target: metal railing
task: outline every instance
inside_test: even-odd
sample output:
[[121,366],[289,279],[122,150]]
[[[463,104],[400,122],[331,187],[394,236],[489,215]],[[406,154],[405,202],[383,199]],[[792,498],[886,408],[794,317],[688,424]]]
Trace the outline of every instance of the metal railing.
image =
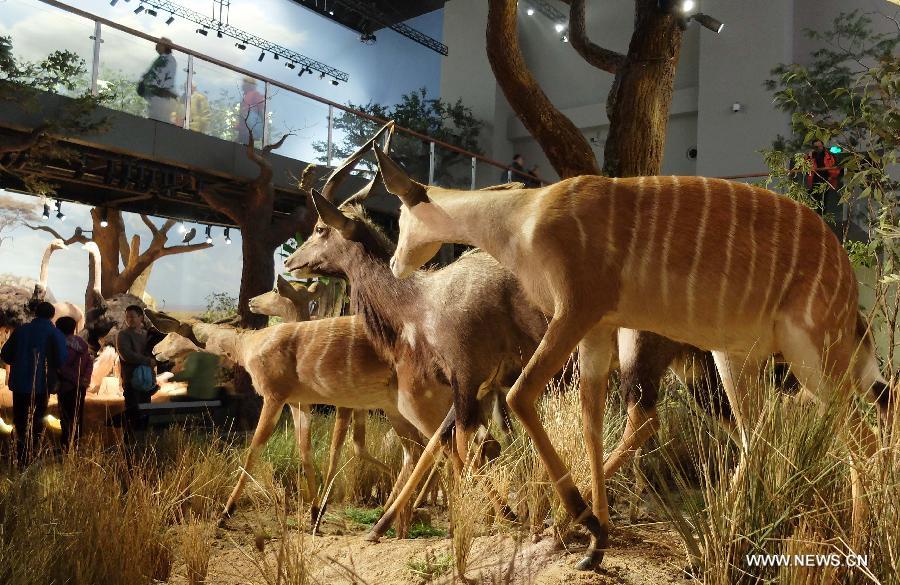
[[[175,87],[182,90],[171,119],[164,121],[232,141],[238,140],[236,113],[243,96],[228,89],[241,83],[262,84],[262,145],[272,144],[291,129],[278,129],[278,122],[302,123],[301,137],[310,139],[307,144],[282,149],[278,153],[302,160],[319,160],[330,167],[335,161],[336,141],[342,138],[341,129],[335,127],[336,115],[343,113],[379,125],[387,122],[368,114],[173,42],[170,46],[180,65]],[[68,13],[90,24],[91,52],[82,56],[88,64],[90,90],[95,96],[106,86],[113,84],[126,95],[108,106],[141,116],[144,103],[133,92],[144,71],[136,67],[147,66],[156,56],[151,50],[159,38],[55,0],[37,0],[43,4]],[[415,179],[448,187],[476,189],[503,181],[514,170],[507,165],[404,127],[396,127],[395,145],[406,154],[407,169]],[[201,126],[193,107],[193,98],[199,94],[209,104],[209,94],[218,89],[222,97],[216,102],[218,107],[229,112],[224,126],[221,119],[214,128]],[[113,70],[110,63],[119,63],[119,69]],[[123,55],[129,59],[123,66]]]

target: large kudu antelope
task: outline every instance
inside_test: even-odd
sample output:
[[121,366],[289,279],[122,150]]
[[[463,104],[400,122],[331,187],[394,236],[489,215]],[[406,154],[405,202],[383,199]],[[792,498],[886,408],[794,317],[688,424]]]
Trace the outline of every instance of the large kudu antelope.
[[[443,243],[469,244],[485,250],[519,277],[530,300],[551,317],[546,334],[507,397],[509,404],[531,437],[569,514],[592,533],[590,548],[578,567],[589,569],[601,562],[608,539],[609,518],[604,478],[603,418],[614,331],[619,327],[650,331],[712,351],[735,418],[736,434],[743,452],[750,448],[750,433],[760,402],[748,380],[757,374],[757,366],[772,354],[781,353],[807,392],[821,400],[846,399],[851,385],[874,401],[888,421],[894,408],[888,387],[880,374],[866,325],[857,311],[857,283],[843,247],[812,209],[758,187],[701,177],[644,177],[620,179],[595,176],[574,177],[547,187],[482,193],[425,186],[409,178],[388,155],[374,148],[386,189],[402,199],[399,243],[390,263],[395,276],[408,277],[434,256]],[[592,473],[592,509],[583,499],[538,418],[535,404],[545,385],[577,346],[579,353],[584,434]],[[864,443],[871,451],[874,438],[854,408],[847,408],[852,428],[864,435]]]
[[[320,289],[318,281],[308,287],[296,282],[291,283],[278,274],[274,290],[249,299],[248,304],[250,312],[280,318],[286,323],[309,321],[311,317],[310,310],[311,303],[318,302]],[[340,455],[352,418],[353,424],[352,442],[355,456],[360,460],[374,466],[385,473],[390,473],[390,468],[370,455],[365,445],[366,423],[367,411],[338,407],[336,412],[326,471],[322,484],[327,487],[337,473]],[[320,505],[320,493],[315,487],[315,477],[311,451],[311,429],[309,424],[304,424],[310,420],[309,405],[300,405],[290,404],[298,447],[312,500],[313,523],[318,522],[318,513],[325,510]],[[385,505],[391,505],[389,500]]]
[[[296,276],[322,275],[345,276],[350,280],[354,309],[364,316],[369,338],[385,360],[396,365],[400,387],[414,387],[424,380],[448,381],[453,391],[455,409],[457,462],[467,461],[466,449],[480,421],[477,404],[487,385],[503,381],[508,387],[545,332],[546,319],[526,298],[521,286],[512,274],[483,253],[471,253],[439,271],[417,273],[405,283],[392,275],[387,261],[395,247],[366,216],[360,204],[368,195],[377,178],[337,209],[327,197],[313,192],[311,198],[320,217],[312,234],[284,265]],[[635,332],[623,331],[620,347],[623,385],[632,411],[641,409],[654,414],[653,422],[631,429],[607,462],[609,474],[619,467],[642,441],[636,437],[649,435],[653,427],[659,378],[674,359],[694,357],[690,348],[654,335],[635,336]],[[330,176],[323,189],[325,196],[334,191],[371,145],[392,128],[388,125]],[[399,507],[410,496],[438,450],[437,435],[429,443],[408,484],[394,502]],[[390,507],[368,537],[377,539],[389,527],[394,510]],[[709,394],[696,381],[688,385],[701,400]],[[731,416],[723,399],[711,406],[725,417]],[[508,189],[510,184],[493,188]]]
[[[393,372],[378,356],[367,339],[361,317],[351,316],[275,325],[261,330],[240,330],[228,326],[182,322],[168,315],[147,309],[145,313],[156,328],[167,334],[177,333],[204,350],[227,358],[243,367],[250,374],[255,390],[263,397],[263,406],[244,468],[226,504],[225,517],[232,513],[247,481],[248,473],[273,431],[285,404],[327,404],[346,408],[381,409],[400,438],[403,451],[403,467],[394,488],[395,493],[405,482],[413,467],[422,435],[431,436],[441,424],[450,405],[450,396],[434,387],[417,396],[406,396],[398,392]],[[315,477],[313,469],[305,469],[308,482]],[[397,532],[406,531],[406,517]],[[309,426],[308,409],[302,410],[308,418],[302,423]],[[319,517],[318,511],[313,511],[313,518]],[[314,495],[314,484],[308,486]]]

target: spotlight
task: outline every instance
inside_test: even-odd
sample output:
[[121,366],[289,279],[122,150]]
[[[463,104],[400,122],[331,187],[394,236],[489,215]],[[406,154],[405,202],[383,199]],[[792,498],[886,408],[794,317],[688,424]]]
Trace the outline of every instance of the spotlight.
[[567,34],[563,34],[560,38],[560,40],[564,43],[568,43],[569,41],[569,39]]
[[306,74],[306,70],[307,69],[303,68],[299,71],[298,76],[298,77],[302,77],[305,72]]
[[213,242],[211,235],[211,226],[208,225],[206,228],[206,237],[205,242],[208,244],[212,244]]
[[329,10],[328,13],[329,15],[334,16],[334,12],[333,10]]
[[337,86],[339,84],[338,80],[334,79],[336,80],[331,80],[331,84],[334,86]]
[[706,14],[699,13],[694,15],[693,14],[693,19],[706,28],[716,33],[721,33],[725,25],[720,21]]
[[360,35],[360,42],[364,44],[371,45],[376,43],[377,39],[375,35],[371,33],[364,33]]
[[104,208],[101,209],[101,213],[100,228],[104,228],[108,227],[108,209],[104,207]]
[[110,2],[110,6],[115,6],[117,4],[118,0],[111,0]]
[[64,213],[62,212],[61,208],[62,202],[59,200],[56,201],[56,206],[57,212],[56,216],[60,221],[64,221],[66,217]]
[[276,61],[280,60],[279,59],[279,55],[277,53],[273,53],[273,59]]
[[217,38],[223,38],[223,34],[221,30],[217,30]]
[[48,203],[44,203],[42,216],[44,220],[48,220],[50,217],[50,208]]
[[235,45],[238,49],[243,50],[247,49],[246,48],[246,45],[242,43],[236,43]]
[[225,243],[229,245],[233,242],[231,240],[230,237],[230,228],[226,227],[224,231]]
[[258,59],[259,62],[262,62],[265,56],[265,52],[263,50],[260,55]]
[[684,0],[681,4],[680,9],[683,13],[688,13],[694,10],[696,4],[694,0]]
[[174,22],[175,18],[174,15],[170,15],[170,17],[166,20],[166,24],[169,25],[170,25]]
[[526,11],[526,13],[528,16],[532,16],[535,14],[535,10],[534,9],[529,7]]
[[204,36],[207,36],[208,34],[208,30],[204,28],[200,28],[195,30],[195,32]]
[[135,14],[138,14],[144,11],[144,9],[143,5],[139,5],[134,11]]
[[157,16],[157,12],[155,10],[151,9],[147,9],[146,14],[152,17],[156,17]]
[[285,64],[286,67],[293,70],[296,66],[295,63],[291,62],[289,62]]
[[178,225],[178,233],[183,234],[187,232],[187,228],[182,220]]
[[565,30],[565,25],[561,23],[556,23],[554,26],[555,31],[558,33],[564,32],[562,31]]
[[323,79],[325,78],[325,74],[326,73],[322,72],[319,77],[319,79]]

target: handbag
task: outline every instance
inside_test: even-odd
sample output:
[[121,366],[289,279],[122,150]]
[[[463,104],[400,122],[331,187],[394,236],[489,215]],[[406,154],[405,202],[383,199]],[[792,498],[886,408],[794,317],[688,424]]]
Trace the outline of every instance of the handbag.
[[146,365],[140,365],[132,372],[131,384],[134,389],[140,392],[152,395],[159,389],[151,367]]
[[146,97],[147,91],[147,87],[144,81],[142,80],[137,83],[136,92],[138,96],[142,97]]

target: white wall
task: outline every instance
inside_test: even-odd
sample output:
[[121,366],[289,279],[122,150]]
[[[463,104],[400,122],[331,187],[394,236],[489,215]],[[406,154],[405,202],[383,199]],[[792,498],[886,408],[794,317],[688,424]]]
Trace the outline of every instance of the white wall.
[[[804,62],[815,45],[801,34],[803,28],[827,29],[838,12],[855,9],[896,15],[900,9],[884,0],[701,0],[701,9],[727,24],[720,36],[693,23],[685,33],[676,80],[663,165],[664,174],[699,174],[709,176],[725,176],[765,171],[760,149],[768,148],[777,135],[789,132],[789,118],[772,107],[772,95],[762,86],[773,66],[783,62]],[[487,155],[505,162],[517,151],[524,155],[528,164],[539,164],[546,179],[556,178],[540,149],[511,111],[495,81],[485,54],[486,1],[482,0],[451,0],[444,7],[444,38],[451,55],[442,62],[441,96],[452,99],[461,98],[487,123],[483,147]],[[613,77],[586,64],[567,43],[561,42],[551,22],[538,12],[529,18],[525,13],[528,0],[520,0],[519,34],[525,60],[547,95],[595,144],[595,152],[601,157],[607,126],[605,102]],[[610,0],[588,4],[587,31],[593,42],[616,51],[625,52],[633,27],[633,0]],[[699,150],[696,162],[687,158],[685,152],[693,145]],[[880,30],[888,30],[892,22],[874,16]],[[568,6],[554,0],[548,0],[565,14]],[[742,104],[741,112],[731,112],[734,102]]]

